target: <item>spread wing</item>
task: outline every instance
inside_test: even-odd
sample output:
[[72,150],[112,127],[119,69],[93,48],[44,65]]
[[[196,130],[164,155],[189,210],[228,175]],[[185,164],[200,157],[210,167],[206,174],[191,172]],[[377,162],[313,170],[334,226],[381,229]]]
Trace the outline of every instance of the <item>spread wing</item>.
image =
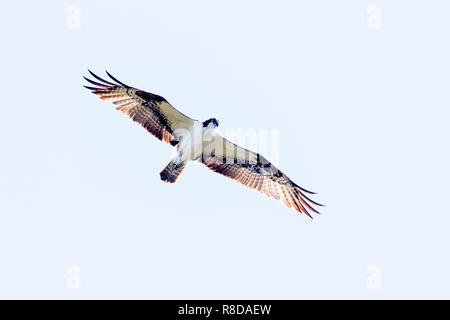
[[213,142],[204,147],[203,155],[200,160],[210,169],[216,172],[233,179],[248,187],[255,189],[269,196],[283,201],[285,205],[294,209],[311,217],[309,210],[314,212],[319,213],[313,206],[322,206],[322,205],[308,198],[304,193],[315,194],[312,192],[304,189],[297,185],[265,158],[258,154],[240,147],[224,138],[217,133]]
[[170,143],[173,139],[173,132],[177,129],[188,129],[195,121],[177,110],[164,98],[160,96],[128,86],[116,79],[107,72],[108,75],[115,83],[104,80],[90,71],[89,72],[96,81],[84,77],[84,79],[96,87],[84,86],[95,94],[99,95],[101,99],[113,102],[117,107],[116,109],[126,114],[135,121],[140,124],[160,140]]

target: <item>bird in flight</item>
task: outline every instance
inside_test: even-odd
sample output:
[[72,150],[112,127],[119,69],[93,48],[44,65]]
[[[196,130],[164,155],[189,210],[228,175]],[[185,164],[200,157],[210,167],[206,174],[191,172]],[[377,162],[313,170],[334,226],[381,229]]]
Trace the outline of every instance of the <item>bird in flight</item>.
[[305,195],[314,193],[303,188],[296,184],[260,154],[245,149],[225,139],[215,130],[219,124],[215,117],[202,122],[191,118],[176,110],[164,97],[131,87],[119,81],[106,71],[111,81],[106,81],[88,70],[94,80],[84,77],[92,86],[84,86],[102,99],[109,101],[117,105],[116,109],[126,114],[132,119],[141,125],[157,138],[176,147],[177,154],[160,173],[161,180],[168,183],[174,183],[187,164],[191,161],[199,161],[213,171],[233,179],[248,187],[255,189],[278,200],[282,200],[286,206],[312,217],[308,211],[319,213],[313,206],[323,206]]

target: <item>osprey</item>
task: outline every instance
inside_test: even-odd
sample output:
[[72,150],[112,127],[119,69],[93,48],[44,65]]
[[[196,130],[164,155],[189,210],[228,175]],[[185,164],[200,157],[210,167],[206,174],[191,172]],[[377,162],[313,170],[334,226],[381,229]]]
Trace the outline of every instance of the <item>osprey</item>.
[[96,81],[84,77],[84,79],[96,87],[84,86],[103,100],[110,101],[117,105],[116,109],[126,114],[132,119],[137,122],[159,139],[177,148],[177,154],[160,173],[161,179],[168,183],[174,183],[187,164],[191,161],[199,161],[214,171],[237,181],[246,186],[257,190],[269,196],[283,201],[285,205],[311,217],[309,210],[319,213],[312,205],[322,206],[308,198],[304,193],[315,194],[302,188],[296,184],[260,154],[245,149],[225,139],[215,130],[220,124],[214,117],[203,122],[192,119],[177,110],[164,98],[158,95],[131,87],[119,81],[106,71],[107,75],[116,83],[104,80],[88,70],[91,75]]

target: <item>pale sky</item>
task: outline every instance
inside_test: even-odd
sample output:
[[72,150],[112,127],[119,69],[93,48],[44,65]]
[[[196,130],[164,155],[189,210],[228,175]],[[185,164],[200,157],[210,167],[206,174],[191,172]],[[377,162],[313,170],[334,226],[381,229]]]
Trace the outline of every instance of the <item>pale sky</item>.
[[[420,298],[449,298],[449,240],[450,208],[447,201],[449,190],[449,102],[450,68],[448,2],[442,1],[145,1],[119,1],[4,2],[0,15],[2,47],[2,115],[0,119],[0,298],[128,298],[177,299]],[[220,131],[243,129],[274,131],[279,135],[277,152],[279,168],[299,185],[319,193],[312,198],[327,205],[313,220],[196,163],[187,167],[173,186],[160,182],[159,173],[172,157],[171,148],[82,87],[88,68],[103,76],[105,69],[128,84],[163,96],[184,113],[201,121],[214,117],[220,120]]]

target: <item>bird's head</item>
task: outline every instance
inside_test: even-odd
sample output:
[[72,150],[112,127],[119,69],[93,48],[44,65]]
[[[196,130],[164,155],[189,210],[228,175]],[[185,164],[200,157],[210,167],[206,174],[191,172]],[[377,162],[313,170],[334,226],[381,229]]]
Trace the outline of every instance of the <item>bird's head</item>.
[[209,119],[203,122],[203,127],[205,128],[209,127],[210,128],[215,128],[219,126],[219,121],[214,118],[210,118],[212,119]]

